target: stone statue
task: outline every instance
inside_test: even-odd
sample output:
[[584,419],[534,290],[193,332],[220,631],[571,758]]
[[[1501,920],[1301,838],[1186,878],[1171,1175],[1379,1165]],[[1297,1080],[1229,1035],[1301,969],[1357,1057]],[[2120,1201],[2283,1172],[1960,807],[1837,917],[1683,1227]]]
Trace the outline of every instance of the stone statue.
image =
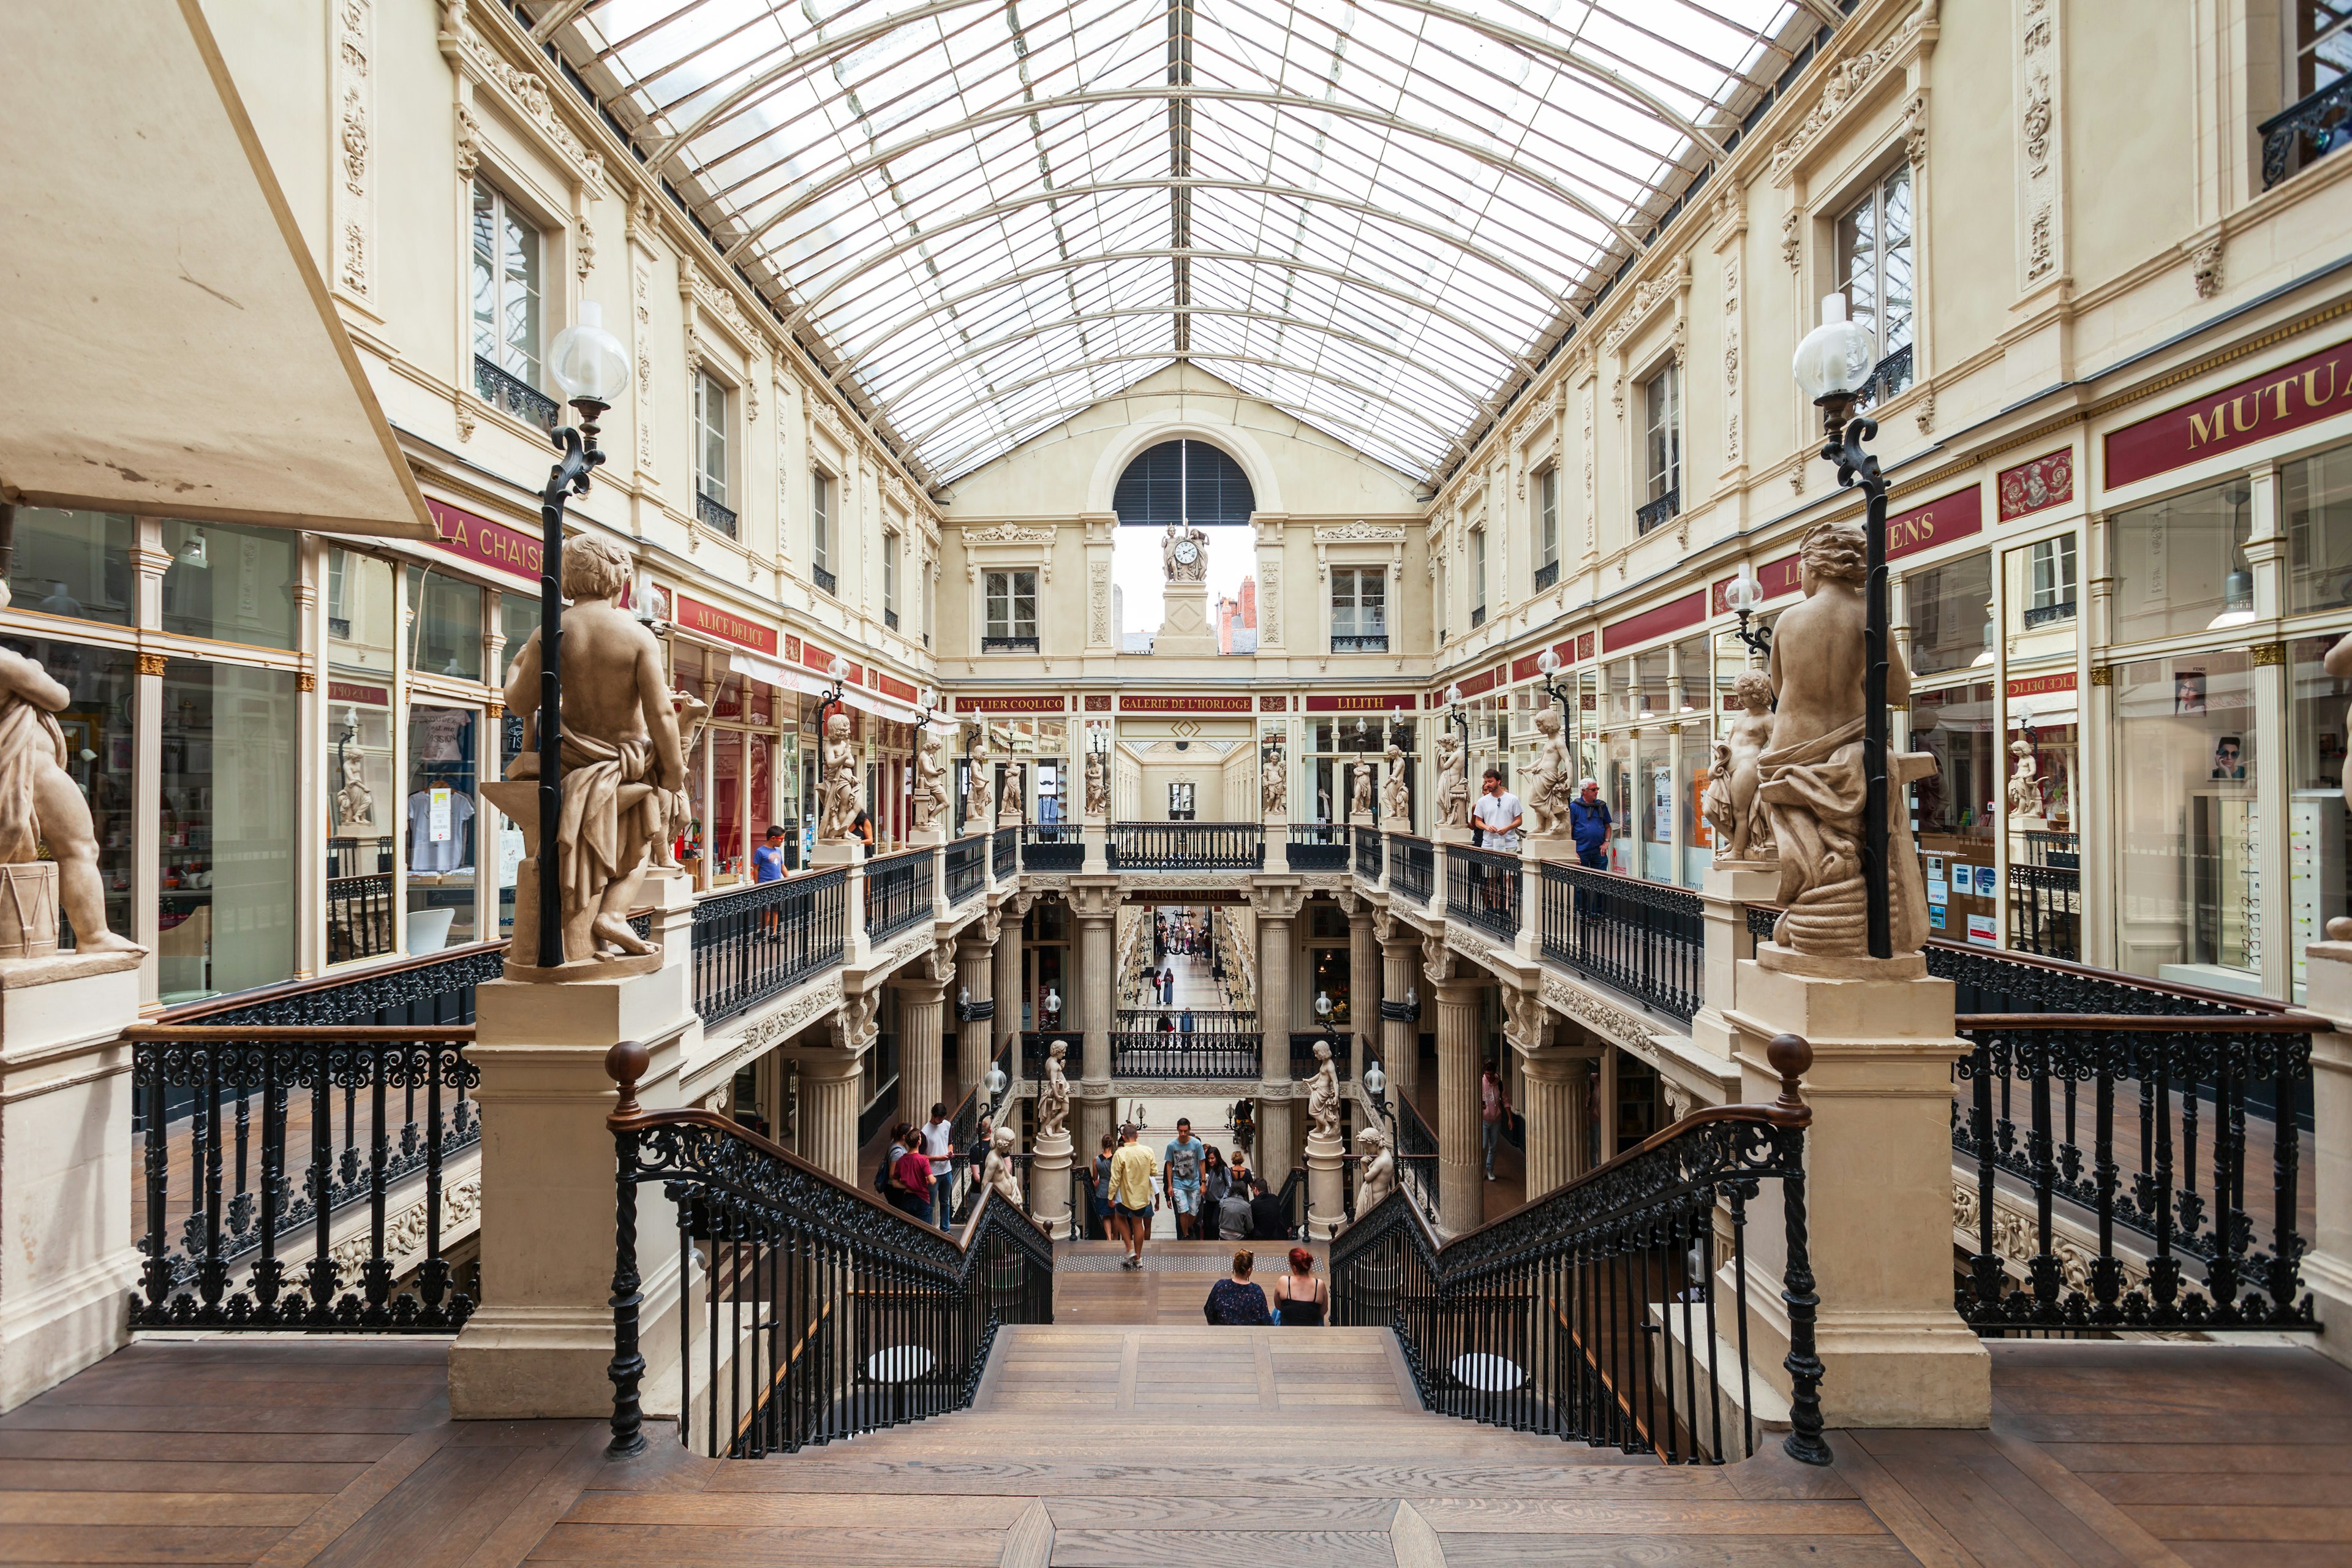
[[1465,748],[1451,725],[1441,726],[1438,745],[1438,773],[1436,813],[1436,825],[1441,827],[1466,828],[1469,796]]
[[821,843],[845,843],[859,808],[858,762],[856,746],[851,738],[851,721],[846,713],[835,711],[826,719],[820,759],[820,815],[818,837]]
[[1354,1214],[1360,1220],[1396,1189],[1393,1154],[1382,1131],[1376,1126],[1366,1126],[1356,1132],[1356,1150],[1361,1165]]
[[2038,770],[2032,745],[2027,741],[2021,739],[2011,743],[2010,752],[2015,760],[2013,772],[2007,787],[2008,814],[2020,816],[2038,816],[2042,815],[2042,798],[2037,778]]
[[375,826],[373,798],[363,779],[364,759],[360,753],[346,753],[342,760],[343,783],[335,798],[336,824],[340,830]]
[[1014,1133],[1010,1125],[997,1128],[991,1141],[981,1178],[982,1188],[1019,1209],[1024,1206],[1017,1173],[1017,1162],[1013,1158]]
[[1107,760],[1101,753],[1088,752],[1086,763],[1085,813],[1089,817],[1106,817],[1108,813],[1108,786]]
[[1020,769],[1008,763],[1005,773],[997,819],[1000,826],[1014,825],[1024,820],[1024,795]]
[[1701,796],[1700,810],[1711,832],[1715,863],[1721,864],[1735,858],[1732,847],[1739,825],[1730,796],[1731,758],[1727,741],[1718,740],[1715,744],[1706,784]]
[[1176,524],[1169,524],[1162,541],[1163,572],[1168,583],[1204,583],[1207,564],[1207,537],[1197,528],[1189,527],[1181,531]]
[[1773,726],[1771,681],[1762,671],[1743,671],[1734,681],[1731,697],[1743,714],[1730,722],[1717,752],[1706,799],[1717,800],[1716,780],[1722,782],[1719,822],[1716,805],[1707,806],[1709,822],[1716,825],[1715,859],[1718,862],[1771,860],[1775,854],[1770,820],[1758,800],[1759,761],[1770,740]]
[[[72,704],[72,693],[33,658],[0,648],[0,880],[7,883],[11,931],[0,956],[44,956],[56,951],[60,905],[79,952],[145,952],[139,944],[108,928],[103,881],[99,871],[97,834],[89,799],[68,770],[68,744],[56,715]],[[0,609],[10,602],[5,583],[0,581]],[[55,900],[40,886],[55,876]],[[40,865],[46,847],[55,872]]]
[[[677,787],[665,792],[666,822],[649,857],[654,867],[667,869],[678,868],[674,847],[677,839],[693,819],[694,808],[690,793],[682,779]],[[673,690],[669,699],[679,727],[681,756],[690,756],[711,710],[706,701],[687,692]]]
[[1056,1041],[1050,1047],[1045,1065],[1045,1079],[1038,1092],[1035,1106],[1035,1142],[1041,1145],[1066,1135],[1066,1123],[1070,1107],[1070,1096],[1064,1068],[1067,1048],[1066,1042]]
[[[1757,798],[1769,814],[1779,853],[1779,896],[1786,908],[1774,927],[1774,943],[1810,956],[1856,957],[1868,955],[1866,900],[1861,861],[1863,810],[1866,791],[1864,754],[1864,606],[1863,598],[1864,533],[1856,523],[1824,523],[1807,533],[1799,552],[1804,601],[1780,614],[1769,656],[1769,678],[1778,701],[1768,748],[1757,759]],[[1894,954],[1916,954],[1927,935],[1925,889],[1904,804],[1906,784],[1936,770],[1932,753],[1889,754],[1887,864]],[[1911,675],[1899,643],[1889,639],[1886,696],[1890,703],[1908,702]]]
[[[562,555],[562,589],[572,602],[562,618],[562,772],[560,827],[555,846],[538,844],[536,713],[542,658],[541,630],[532,631],[510,668],[504,694],[509,708],[526,715],[522,749],[498,786],[508,800],[492,800],[523,828],[529,855],[558,855],[564,963],[646,956],[656,951],[627,927],[654,845],[669,835],[670,795],[686,779],[677,714],[663,672],[662,648],[649,629],[616,602],[631,579],[631,559],[617,542],[585,534],[570,541]],[[511,963],[554,967],[536,948],[535,863],[520,875]]]
[[1318,1065],[1317,1071],[1308,1087],[1307,1110],[1310,1121],[1309,1140],[1336,1144],[1339,1135],[1340,1097],[1329,1043],[1318,1040],[1314,1047]]
[[1376,764],[1365,758],[1351,764],[1351,787],[1350,816],[1370,816],[1374,809],[1374,775]]
[[946,773],[942,742],[939,736],[926,732],[918,750],[916,784],[911,805],[914,828],[920,830],[932,828],[940,817],[949,810],[950,800],[945,783]]
[[1385,752],[1389,771],[1384,788],[1383,816],[1400,823],[1409,821],[1411,813],[1411,787],[1405,753],[1398,744],[1391,742]]
[[1561,719],[1558,712],[1547,709],[1535,717],[1540,737],[1535,760],[1524,776],[1526,787],[1525,810],[1533,820],[1532,832],[1538,836],[1559,835],[1570,830],[1568,809],[1575,791],[1575,767],[1561,733]]
[[1263,815],[1269,816],[1286,816],[1286,778],[1283,754],[1279,750],[1270,750],[1264,753],[1261,776]]

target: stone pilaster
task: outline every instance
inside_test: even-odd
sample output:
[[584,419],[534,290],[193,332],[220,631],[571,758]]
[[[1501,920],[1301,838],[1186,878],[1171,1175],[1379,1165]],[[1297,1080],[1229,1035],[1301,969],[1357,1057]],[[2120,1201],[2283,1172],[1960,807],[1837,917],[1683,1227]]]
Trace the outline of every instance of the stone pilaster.
[[1361,1083],[1367,1060],[1379,1052],[1379,1006],[1382,994],[1380,948],[1374,934],[1372,911],[1353,894],[1346,894],[1342,900],[1349,906],[1349,1000],[1351,1047],[1348,1069],[1351,1081]]
[[1437,1013],[1436,1041],[1438,1064],[1439,1225],[1445,1236],[1459,1235],[1483,1223],[1485,1174],[1481,1150],[1478,1025],[1480,994],[1487,982],[1483,977],[1440,978],[1440,972],[1454,967],[1442,956],[1429,969]]
[[[997,922],[993,915],[968,930],[956,944],[957,995],[977,1005],[988,1002],[993,997],[992,944]],[[960,1095],[982,1082],[991,1058],[994,1026],[992,1019],[969,1022],[958,1019],[957,1082]]]
[[1115,879],[1100,883],[1075,882],[1069,891],[1078,934],[1079,972],[1074,986],[1083,1039],[1080,1080],[1074,1092],[1077,1146],[1090,1152],[1097,1148],[1101,1136],[1113,1129],[1116,1109],[1111,1082],[1111,1028],[1117,983],[1113,955],[1118,893]]
[[[1381,943],[1382,961],[1382,998],[1402,1003],[1410,992],[1418,996],[1417,977],[1420,962],[1421,937],[1414,929],[1383,910],[1375,916],[1375,929]],[[1418,1077],[1418,1020],[1383,1019],[1381,1058],[1392,1100],[1401,1101],[1409,1097]]]
[[1304,903],[1304,891],[1293,883],[1257,888],[1252,897],[1258,942],[1257,1009],[1262,1042],[1261,1092],[1257,1107],[1256,1167],[1270,1188],[1277,1187],[1302,1161],[1290,1087],[1289,1039],[1292,1025],[1292,960],[1297,918]]
[[863,1173],[857,1171],[859,1100],[862,1082],[862,1052],[838,1048],[808,1053],[800,1058],[800,1092],[799,1152],[821,1170],[854,1185],[863,1185]]
[[1018,1077],[1020,1070],[1019,1034],[1023,1026],[1022,951],[1025,914],[1030,895],[1016,895],[1003,905],[1001,929],[995,943],[992,994],[997,1005],[993,1033],[1000,1051],[1009,1051],[1008,1076]]
[[898,982],[899,1064],[898,1116],[919,1126],[928,1121],[932,1107],[944,1100],[944,1045],[942,1026],[945,987],[939,979],[923,978]]

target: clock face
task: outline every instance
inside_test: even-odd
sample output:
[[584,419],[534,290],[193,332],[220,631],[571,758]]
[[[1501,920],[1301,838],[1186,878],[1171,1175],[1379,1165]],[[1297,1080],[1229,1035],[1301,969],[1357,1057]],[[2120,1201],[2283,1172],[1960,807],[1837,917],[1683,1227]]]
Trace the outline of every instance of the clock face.
[[1190,540],[1178,542],[1173,552],[1177,562],[1190,565],[1199,557],[1199,547]]

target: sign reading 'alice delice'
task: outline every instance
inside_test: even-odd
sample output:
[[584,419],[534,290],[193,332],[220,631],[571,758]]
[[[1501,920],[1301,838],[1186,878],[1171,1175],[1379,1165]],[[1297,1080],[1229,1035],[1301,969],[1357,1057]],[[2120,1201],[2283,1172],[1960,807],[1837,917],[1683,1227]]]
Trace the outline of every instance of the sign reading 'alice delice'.
[[2105,485],[2123,486],[2330,417],[2352,406],[2352,342],[2336,343],[2289,364],[2262,374],[2111,432],[2105,439]]

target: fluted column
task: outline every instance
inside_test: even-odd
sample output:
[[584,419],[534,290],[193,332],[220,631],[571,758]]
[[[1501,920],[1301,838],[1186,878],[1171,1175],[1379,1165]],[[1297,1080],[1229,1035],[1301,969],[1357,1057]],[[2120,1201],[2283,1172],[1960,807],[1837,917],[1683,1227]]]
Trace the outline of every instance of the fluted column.
[[1296,918],[1304,899],[1296,889],[1280,889],[1256,900],[1258,1019],[1262,1040],[1262,1089],[1257,1108],[1257,1169],[1271,1189],[1278,1186],[1300,1162],[1301,1152],[1296,1135],[1296,1112],[1290,1095],[1291,966]]
[[943,1100],[944,1045],[942,1026],[944,985],[935,979],[904,981],[898,984],[900,1047],[898,1116],[919,1126],[928,1121],[933,1106]]
[[[957,943],[957,995],[977,1005],[989,1001],[993,994],[991,942],[975,928]],[[967,1023],[958,1020],[957,1083],[960,1096],[981,1084],[986,1074],[995,1026],[992,1021]]]
[[853,1185],[859,1184],[857,1134],[861,1070],[861,1053],[844,1049],[813,1053],[801,1058],[798,1152],[822,1170]]
[[1116,1110],[1111,1083],[1111,1027],[1117,982],[1113,956],[1118,895],[1115,881],[1101,886],[1073,886],[1071,894],[1078,937],[1078,973],[1072,984],[1083,1036],[1080,1080],[1075,1089],[1076,1146],[1091,1157],[1103,1133],[1111,1131]]
[[[1417,1079],[1419,1024],[1417,1020],[1383,1019],[1381,1058],[1391,1100],[1400,1102],[1409,1097]],[[1381,993],[1384,999],[1402,1002],[1409,990],[1413,990],[1420,962],[1420,936],[1401,922],[1394,922],[1381,946],[1383,976]]]
[[1447,1236],[1459,1235],[1483,1223],[1485,1174],[1481,1150],[1478,1026],[1480,996],[1486,981],[1474,978],[1441,981],[1433,985],[1437,1013],[1436,1043],[1438,1064],[1439,1220],[1441,1228]]
[[1372,914],[1369,908],[1360,908],[1350,912],[1349,928],[1350,948],[1349,981],[1350,1030],[1353,1039],[1349,1073],[1352,1081],[1361,1083],[1367,1058],[1379,1051],[1379,1005],[1382,994],[1380,950],[1374,934]]
[[1530,1200],[1559,1187],[1591,1166],[1585,1106],[1590,1094],[1591,1054],[1549,1048],[1522,1055],[1525,1083],[1523,1111],[1526,1118],[1525,1195]]
[[1012,1054],[1007,1074],[1017,1077],[1020,1071],[1019,1033],[1022,1027],[1022,948],[1025,900],[1017,898],[1003,906],[1002,928],[995,942],[992,994],[997,1004],[993,1034],[1001,1050],[1009,1045]]

